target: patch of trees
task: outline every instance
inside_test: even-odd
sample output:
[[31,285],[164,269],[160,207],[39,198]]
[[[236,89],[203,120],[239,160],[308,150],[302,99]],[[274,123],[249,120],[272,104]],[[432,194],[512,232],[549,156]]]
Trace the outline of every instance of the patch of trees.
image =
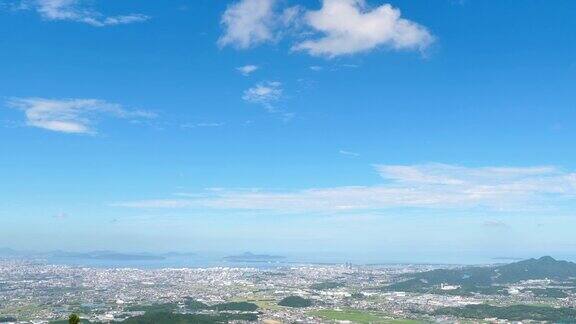
[[125,324],[160,324],[164,323],[177,324],[200,324],[223,323],[227,323],[233,321],[258,321],[258,315],[251,313],[241,313],[239,314],[223,313],[215,315],[201,314],[180,314],[164,312],[158,312],[156,313],[147,313],[143,315],[129,318],[122,322]]
[[[186,309],[190,311],[210,310],[219,311],[229,311],[252,312],[257,311],[258,307],[256,304],[248,302],[231,302],[216,304],[211,306],[197,300],[188,297],[184,303]],[[159,312],[170,313],[175,311],[180,307],[174,303],[167,303],[165,304],[159,304],[129,307],[128,310],[137,311],[143,311],[147,313],[152,313]]]
[[300,308],[309,307],[312,305],[312,301],[298,296],[288,296],[290,297],[283,298],[278,304],[278,305],[287,307]]
[[576,322],[576,309],[568,308],[555,308],[543,306],[517,305],[508,306],[504,307],[500,307],[482,304],[483,305],[468,305],[464,307],[451,307],[441,308],[435,311],[433,315],[445,315],[460,318],[480,319],[489,318],[494,318],[503,319],[511,321],[519,321],[526,320],[545,321],[557,323],[572,323]]
[[344,286],[344,284],[337,282],[321,282],[323,283],[318,283],[311,285],[310,289],[321,290],[325,290],[337,288]]

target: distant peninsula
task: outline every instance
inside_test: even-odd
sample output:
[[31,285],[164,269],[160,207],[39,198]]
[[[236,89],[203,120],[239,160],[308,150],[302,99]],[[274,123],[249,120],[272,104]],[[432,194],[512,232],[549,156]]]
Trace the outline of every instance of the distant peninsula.
[[127,253],[105,250],[98,251],[78,252],[62,251],[60,250],[44,252],[32,251],[20,251],[8,248],[0,248],[0,257],[9,258],[46,258],[50,259],[54,258],[63,259],[105,260],[110,261],[154,261],[163,260],[171,258],[191,258],[196,256],[196,253],[186,252],[182,252],[150,253],[143,252],[139,253]]
[[239,255],[233,255],[224,257],[224,260],[232,262],[264,262],[279,261],[285,259],[285,257],[276,255],[259,254],[255,254],[250,252],[246,252]]
[[92,252],[82,253],[64,252],[55,254],[56,257],[73,258],[81,259],[102,260],[127,261],[135,261],[158,260],[163,260],[167,258],[161,255],[156,255],[144,253],[132,254],[126,253],[122,253],[110,251],[94,251]]

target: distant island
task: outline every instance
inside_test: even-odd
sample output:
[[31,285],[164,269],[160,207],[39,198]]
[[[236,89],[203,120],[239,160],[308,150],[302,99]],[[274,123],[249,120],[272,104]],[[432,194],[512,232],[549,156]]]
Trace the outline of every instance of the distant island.
[[239,255],[235,255],[229,256],[224,257],[224,260],[234,262],[265,262],[278,261],[286,258],[283,256],[272,255],[262,254],[254,254],[250,252],[246,252],[244,253]]
[[102,260],[125,261],[165,260],[167,257],[160,255],[156,255],[144,253],[131,254],[127,253],[122,253],[111,251],[92,251],[94,252],[80,253],[75,253],[65,252],[54,255],[54,257],[75,258],[79,259]]

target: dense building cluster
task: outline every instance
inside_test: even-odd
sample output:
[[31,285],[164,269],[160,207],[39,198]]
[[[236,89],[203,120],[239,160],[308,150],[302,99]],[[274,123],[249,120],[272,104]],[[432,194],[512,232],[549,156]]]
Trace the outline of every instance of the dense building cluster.
[[[323,322],[322,311],[356,310],[393,318],[439,320],[446,319],[445,315],[435,315],[435,311],[448,307],[458,307],[488,303],[500,305],[533,304],[544,304],[556,307],[576,307],[576,298],[563,296],[550,296],[539,293],[553,288],[558,284],[550,280],[528,280],[504,287],[509,293],[500,295],[484,295],[480,294],[460,295],[449,293],[459,287],[446,284],[438,288],[445,293],[427,293],[392,291],[384,288],[397,282],[407,274],[429,270],[435,267],[423,265],[401,265],[364,266],[340,265],[307,265],[281,266],[270,268],[240,268],[226,267],[167,269],[92,268],[52,265],[27,261],[0,260],[0,318],[16,319],[36,323],[43,323],[66,318],[72,311],[93,322],[119,321],[133,316],[142,315],[149,306],[173,305],[170,311],[184,313],[189,312],[186,302],[192,300],[211,305],[235,301],[246,301],[258,305],[258,319],[269,323],[280,322]],[[310,305],[306,307],[278,306],[279,301],[289,296],[297,296],[310,301]]]

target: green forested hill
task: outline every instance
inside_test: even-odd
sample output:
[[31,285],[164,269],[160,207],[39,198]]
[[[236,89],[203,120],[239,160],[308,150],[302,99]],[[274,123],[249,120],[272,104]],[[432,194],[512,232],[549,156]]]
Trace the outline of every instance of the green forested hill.
[[495,284],[507,284],[532,279],[553,279],[562,281],[573,280],[576,276],[576,263],[564,261],[558,261],[548,256],[537,259],[531,259],[504,265],[481,267],[468,267],[456,269],[440,269],[408,275],[406,280],[390,285],[384,289],[396,291],[415,291],[419,292],[432,290],[441,284],[459,285],[462,292],[473,292],[476,290],[484,290],[477,292],[488,294],[501,292],[497,289],[491,286]]
[[439,315],[453,316],[459,318],[467,318],[476,319],[493,318],[504,319],[512,321],[532,320],[539,321],[544,321],[556,323],[576,323],[576,309],[566,308],[555,308],[543,306],[519,305],[500,307],[482,304],[483,305],[468,305],[464,307],[450,307],[438,309],[434,314]]

